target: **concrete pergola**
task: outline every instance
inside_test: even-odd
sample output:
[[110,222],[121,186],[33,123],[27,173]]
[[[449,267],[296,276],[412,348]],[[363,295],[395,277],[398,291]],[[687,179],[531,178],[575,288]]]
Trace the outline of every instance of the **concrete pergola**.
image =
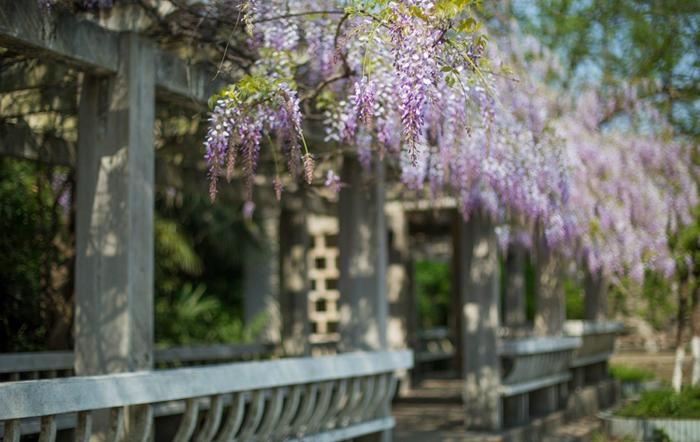
[[[156,169],[154,130],[157,101],[196,111],[226,82],[209,69],[189,64],[132,29],[112,30],[66,13],[46,14],[35,1],[0,0],[0,47],[80,71],[76,141],[37,137],[28,128],[10,124],[0,125],[0,154],[74,167],[77,175],[75,304],[73,366],[76,376],[120,373],[103,382],[88,377],[70,409],[79,413],[77,424],[89,437],[85,416],[97,409],[148,404],[169,400],[186,400],[185,419],[177,436],[188,441],[196,424],[198,397],[209,397],[205,405],[212,411],[210,427],[203,440],[212,440],[220,421],[225,394],[241,411],[249,399],[254,416],[244,424],[243,434],[284,435],[296,411],[280,411],[305,398],[310,427],[302,431],[323,431],[331,421],[340,431],[333,440],[374,433],[390,438],[389,410],[393,372],[411,367],[413,358],[407,352],[389,352],[390,348],[409,348],[416,335],[415,307],[410,288],[410,236],[407,214],[411,209],[387,203],[384,163],[375,160],[371,176],[365,173],[355,158],[345,156],[341,176],[345,184],[338,201],[338,352],[364,351],[373,356],[342,355],[267,366],[231,367],[242,381],[218,381],[228,377],[226,370],[192,371],[193,385],[169,395],[145,386],[176,383],[182,372],[154,373],[154,192]],[[506,256],[507,286],[503,322],[500,313],[500,267],[494,225],[478,213],[466,222],[452,209],[455,320],[454,339],[463,388],[466,426],[475,430],[501,431],[506,414],[510,423],[525,424],[532,403],[538,413],[556,410],[566,398],[574,338],[561,338],[565,331],[563,295],[559,284],[560,261],[541,246],[536,251],[540,285],[533,335],[546,338],[535,344],[510,342],[502,336],[501,323],[514,329],[525,325],[522,271],[523,251],[514,250]],[[247,320],[265,312],[268,319],[267,339],[284,347],[287,355],[310,355],[308,297],[310,287],[307,254],[310,247],[307,200],[302,188],[278,205],[271,194],[258,193],[265,247],[246,250],[245,313]],[[0,417],[10,441],[18,438],[19,419],[58,415],[66,404],[57,399],[38,406],[30,396],[66,392],[69,386],[57,380],[25,387],[9,386],[0,396],[29,404]],[[526,376],[509,384],[503,361],[530,360],[532,355],[561,353],[556,373],[546,373],[548,382]],[[0,92],[28,86],[26,81],[40,81],[20,70],[0,73]],[[586,304],[590,319],[604,319],[601,289],[592,281]],[[142,385],[148,393],[90,400],[89,388],[102,392]],[[135,418],[131,425],[146,441],[151,428]],[[290,414],[281,434],[273,432],[273,424]],[[278,382],[258,372],[267,370],[282,377]],[[57,431],[50,417],[46,432]],[[208,388],[208,378],[219,390]]]

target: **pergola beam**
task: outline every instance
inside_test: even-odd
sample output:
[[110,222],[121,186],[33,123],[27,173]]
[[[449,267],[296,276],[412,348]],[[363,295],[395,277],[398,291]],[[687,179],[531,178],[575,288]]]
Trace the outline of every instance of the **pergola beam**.
[[32,131],[30,127],[24,125],[5,123],[0,124],[0,156],[5,155],[25,159],[64,166],[74,166],[76,161],[76,148],[75,144],[56,137],[45,135],[39,139],[39,135]]
[[[94,23],[60,11],[45,11],[34,1],[0,0],[0,45],[36,57],[55,59],[95,74],[116,74],[119,60],[119,33],[105,29]],[[215,73],[201,66],[190,64],[170,53],[157,49],[154,51],[155,77],[157,91],[161,97],[195,104],[199,106],[206,103],[210,95],[224,85],[224,81],[215,77]]]

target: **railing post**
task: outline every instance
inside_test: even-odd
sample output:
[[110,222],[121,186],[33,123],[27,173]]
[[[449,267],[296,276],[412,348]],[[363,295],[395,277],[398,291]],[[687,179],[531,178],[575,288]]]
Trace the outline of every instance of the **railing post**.
[[498,353],[499,301],[499,292],[500,280],[497,241],[492,222],[483,214],[474,212],[466,223],[462,219],[457,220],[456,236],[453,240],[455,249],[454,254],[460,318],[461,350],[462,358],[461,363],[464,382],[463,398],[466,415],[466,424],[468,428],[483,430],[499,430],[502,426],[502,406],[500,394],[500,361]]
[[[131,32],[120,36],[118,73],[108,78],[86,73],[83,78],[78,117],[78,136],[76,237],[75,348],[75,373],[79,375],[99,374],[150,369],[153,365],[154,318],[153,313],[154,273],[154,171],[155,65],[152,45]],[[103,440],[109,428],[109,412],[95,413],[94,434],[97,440]],[[135,412],[125,422],[130,435],[138,428]]]
[[245,246],[244,278],[243,288],[244,292],[244,321],[248,326],[263,314],[265,322],[262,338],[269,342],[280,343],[279,270],[279,219],[280,213],[279,204],[275,199],[271,186],[256,188],[255,199],[256,209],[260,222],[255,232],[256,241]]

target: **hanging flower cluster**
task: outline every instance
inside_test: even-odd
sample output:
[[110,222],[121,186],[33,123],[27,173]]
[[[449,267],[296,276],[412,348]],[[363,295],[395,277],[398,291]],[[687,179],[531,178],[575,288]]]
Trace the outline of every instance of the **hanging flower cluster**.
[[[212,200],[216,198],[218,177],[224,173],[227,180],[231,181],[237,161],[241,164],[245,187],[245,200],[251,203],[255,175],[259,160],[261,141],[264,137],[273,134],[281,147],[281,153],[286,157],[289,170],[294,176],[298,174],[300,160],[305,180],[310,183],[313,176],[313,159],[307,149],[302,130],[302,118],[296,93],[286,82],[264,79],[257,77],[247,77],[236,85],[229,87],[215,98],[214,109],[210,118],[210,125],[205,143],[206,151],[205,157],[209,168],[210,185],[209,192]],[[278,176],[274,181],[275,193],[280,199],[282,188]],[[304,147],[303,155],[300,145]]]
[[636,101],[633,115],[652,114],[655,132],[643,134],[638,126],[601,133],[597,127],[600,120],[611,108],[620,105],[612,102],[604,102],[595,94],[591,92],[580,98],[576,111],[560,120],[559,129],[566,138],[571,161],[581,165],[574,173],[574,191],[572,195],[571,215],[575,222],[576,235],[581,245],[581,256],[590,271],[603,273],[609,276],[629,275],[638,281],[642,281],[646,269],[653,269],[670,276],[674,270],[674,260],[667,241],[668,234],[691,221],[691,210],[698,203],[697,190],[692,177],[693,172],[689,148],[658,129],[668,128],[668,124],[650,109],[641,109],[641,103]]
[[[499,240],[504,247],[515,241],[530,248],[542,234],[547,245],[582,260],[590,271],[641,278],[647,269],[674,271],[666,234],[690,221],[691,208],[698,203],[688,147],[674,139],[666,121],[639,100],[632,86],[614,100],[603,100],[595,93],[579,94],[575,99],[542,86],[549,73],[562,69],[555,56],[542,48],[534,39],[515,34],[495,48],[487,43],[471,8],[478,6],[478,0],[247,0],[235,5],[217,0],[213,10],[241,16],[256,58],[245,77],[212,98],[210,124],[205,144],[212,200],[222,176],[229,180],[239,169],[244,179],[245,216],[253,215],[253,185],[262,149],[271,149],[277,170],[272,183],[276,197],[281,199],[284,183],[276,158],[284,158],[291,176],[313,182],[315,164],[304,139],[304,121],[321,121],[329,147],[353,146],[361,164],[369,170],[372,162],[385,159],[398,166],[402,183],[418,197],[453,194],[465,219],[476,211],[488,214],[499,226]],[[84,9],[112,6],[113,0],[37,0],[48,7],[61,3]],[[325,171],[325,186],[338,193],[343,185],[333,169]],[[620,110],[630,118],[623,124],[604,127],[612,114]],[[520,68],[517,83],[505,65],[512,63]]]
[[[691,221],[691,211],[699,202],[689,147],[673,137],[673,133],[667,121],[637,95],[638,87],[624,85],[618,94],[610,94],[608,100],[593,91],[582,92],[575,97],[568,97],[564,91],[553,92],[533,82],[530,86],[522,85],[515,91],[511,105],[514,112],[530,122],[530,132],[539,137],[553,131],[564,148],[562,162],[569,173],[561,177],[567,181],[560,193],[565,204],[560,207],[548,229],[554,229],[562,252],[580,260],[589,271],[611,277],[630,276],[639,282],[648,268],[670,275],[674,270],[674,262],[668,243],[668,234]],[[532,78],[544,78],[549,70],[558,68],[555,57],[546,51],[533,39],[514,39],[500,46],[512,48],[509,53],[530,72]],[[615,115],[622,116],[621,121],[613,122]],[[559,220],[562,230],[555,228]],[[556,234],[557,229],[565,235]],[[549,123],[549,129],[542,130]]]
[[[251,46],[258,51],[258,60],[246,80],[262,78],[272,79],[299,91],[301,101],[309,101],[305,113],[314,108],[324,111],[327,140],[354,146],[362,164],[368,168],[375,154],[382,158],[388,153],[400,163],[405,182],[415,189],[420,188],[427,175],[424,171],[431,146],[430,122],[440,121],[438,102],[448,89],[463,107],[470,106],[470,114],[478,115],[483,103],[471,101],[470,90],[488,90],[488,80],[479,70],[486,40],[478,33],[478,26],[469,9],[469,2],[414,0],[392,1],[358,1],[350,3],[331,0],[249,1],[242,8]],[[239,124],[222,124],[222,110],[234,108],[225,97],[219,99],[213,112],[207,154],[213,189],[223,168],[220,149],[217,144],[236,136],[231,134]],[[279,143],[279,135],[288,132],[302,138],[301,124],[292,128],[290,120],[282,118],[273,123],[272,144]],[[256,100],[256,115],[278,113],[277,100]],[[299,149],[282,142],[289,161],[296,161],[300,154]],[[303,160],[308,181],[312,178],[312,158],[305,150]],[[331,189],[339,189],[334,180],[327,180]],[[467,127],[470,123],[464,119],[455,123]],[[246,112],[235,116],[245,122]]]

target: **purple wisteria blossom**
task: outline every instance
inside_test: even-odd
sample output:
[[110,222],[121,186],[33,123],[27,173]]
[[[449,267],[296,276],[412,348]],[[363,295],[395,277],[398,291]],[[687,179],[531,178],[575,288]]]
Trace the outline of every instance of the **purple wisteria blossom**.
[[324,185],[331,190],[334,194],[338,194],[343,186],[341,179],[332,169],[327,171],[326,179]]

